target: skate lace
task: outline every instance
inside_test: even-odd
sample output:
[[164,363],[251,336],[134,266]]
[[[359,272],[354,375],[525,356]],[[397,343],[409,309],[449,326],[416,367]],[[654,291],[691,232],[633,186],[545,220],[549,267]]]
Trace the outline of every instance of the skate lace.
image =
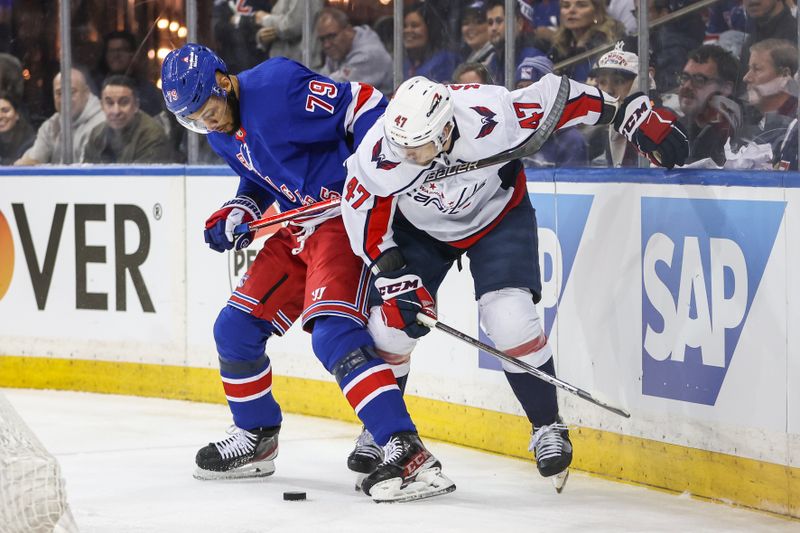
[[395,437],[391,437],[387,444],[383,447],[384,453],[384,459],[381,465],[388,464],[398,460],[403,455],[404,448],[399,438]]
[[377,458],[381,457],[382,450],[375,442],[371,434],[368,430],[364,429],[357,439],[356,446],[356,453],[363,455]]
[[227,431],[231,436],[214,444],[223,459],[228,459],[234,457],[238,457],[246,455],[253,451],[257,440],[257,436],[247,431],[232,425]]
[[536,430],[531,439],[529,447],[529,451],[535,451],[537,460],[561,456],[565,442],[560,432],[568,429],[564,423],[554,423],[552,424],[543,426]]

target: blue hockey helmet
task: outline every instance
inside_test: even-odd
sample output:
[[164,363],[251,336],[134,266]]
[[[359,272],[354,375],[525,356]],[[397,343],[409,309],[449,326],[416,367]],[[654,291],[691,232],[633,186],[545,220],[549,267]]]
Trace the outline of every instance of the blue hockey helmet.
[[200,109],[211,96],[225,98],[228,94],[216,83],[216,70],[227,74],[227,67],[220,57],[207,47],[194,43],[188,43],[180,48],[170,51],[165,58],[162,64],[162,91],[168,110],[174,114],[180,123],[189,129],[201,133],[208,133],[208,129],[201,124],[186,118]]

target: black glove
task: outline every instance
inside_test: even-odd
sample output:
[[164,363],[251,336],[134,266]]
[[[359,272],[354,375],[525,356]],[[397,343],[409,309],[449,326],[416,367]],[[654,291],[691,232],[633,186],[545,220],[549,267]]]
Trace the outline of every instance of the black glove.
[[683,165],[689,154],[689,144],[687,135],[683,127],[678,121],[676,116],[670,109],[654,107],[649,97],[641,92],[637,92],[625,98],[614,120],[614,127],[620,133],[654,164],[671,169],[676,165]]

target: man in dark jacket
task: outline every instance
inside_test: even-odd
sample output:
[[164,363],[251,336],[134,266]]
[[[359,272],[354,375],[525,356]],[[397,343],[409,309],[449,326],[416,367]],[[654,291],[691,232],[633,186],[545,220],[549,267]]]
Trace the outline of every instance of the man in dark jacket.
[[740,61],[739,77],[740,81],[748,70],[750,48],[753,44],[769,38],[785,39],[795,43],[797,39],[797,22],[784,0],[748,0],[743,4],[747,17],[746,28],[747,36],[743,45]]
[[91,131],[85,153],[84,162],[91,163],[168,163],[176,161],[165,132],[158,122],[139,109],[139,104],[134,81],[124,76],[114,75],[104,81],[101,96],[101,106],[106,118],[105,122],[97,126]]

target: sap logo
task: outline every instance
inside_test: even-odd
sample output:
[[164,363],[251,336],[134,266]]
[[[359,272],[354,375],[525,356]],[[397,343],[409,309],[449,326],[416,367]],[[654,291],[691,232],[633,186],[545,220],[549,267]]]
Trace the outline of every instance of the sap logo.
[[772,249],[785,209],[786,202],[670,199],[666,198],[643,198],[641,202],[642,266],[642,336],[643,394],[709,405],[714,405],[734,356],[739,339]]
[[[544,324],[545,334],[549,337],[556,318],[559,303],[566,287],[576,258],[594,197],[593,195],[537,194],[529,195],[536,212],[538,225],[539,268],[541,272],[542,288],[542,298],[537,307]],[[502,365],[494,357],[480,350],[479,357],[479,367],[500,370]],[[479,328],[479,337],[481,341],[494,346],[483,330]]]
[[[114,235],[112,263],[114,268],[114,291],[117,311],[127,311],[127,281],[129,277],[144,312],[156,312],[140,269],[149,255],[151,232],[146,213],[139,206],[127,204],[117,204],[112,206]],[[48,236],[33,235],[24,203],[11,204],[19,236],[19,242],[29,274],[38,310],[45,310],[49,292],[55,270],[68,208],[68,204],[56,204]],[[75,309],[109,310],[109,294],[105,292],[92,292],[88,290],[90,264],[107,264],[107,246],[87,244],[87,232],[93,224],[105,222],[107,206],[102,204],[73,204],[75,280]],[[5,216],[0,215],[0,297],[8,287],[13,267],[13,246]],[[138,244],[135,250],[128,253],[126,227],[134,226]]]

